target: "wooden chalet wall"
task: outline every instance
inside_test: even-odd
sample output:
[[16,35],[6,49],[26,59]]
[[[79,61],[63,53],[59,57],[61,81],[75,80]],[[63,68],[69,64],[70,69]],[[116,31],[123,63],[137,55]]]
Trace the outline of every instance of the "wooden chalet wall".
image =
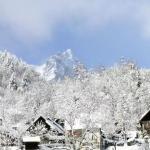
[[144,114],[140,120],[141,130],[143,134],[143,136],[147,136],[146,135],[150,136],[150,111],[149,111],[145,114]]

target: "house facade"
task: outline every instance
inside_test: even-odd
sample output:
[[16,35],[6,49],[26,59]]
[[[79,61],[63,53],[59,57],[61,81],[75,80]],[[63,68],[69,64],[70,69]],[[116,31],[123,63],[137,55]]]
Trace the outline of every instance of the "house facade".
[[139,122],[140,122],[141,129],[143,136],[150,136],[150,110],[146,112],[141,118]]
[[102,148],[103,143],[102,132],[100,128],[91,128],[87,129],[75,129],[72,131],[73,130],[68,130],[67,133],[67,135],[69,139],[73,139],[75,141],[76,147],[80,148],[80,150],[87,150],[85,149],[90,148],[94,150],[101,150]]
[[22,140],[23,144],[27,147],[29,147],[33,145],[36,147],[40,144],[49,144],[49,145],[53,144],[58,143],[62,144],[65,143],[65,138],[64,125],[64,121],[60,119],[57,119],[45,118],[41,116],[35,120],[27,129],[23,135]]

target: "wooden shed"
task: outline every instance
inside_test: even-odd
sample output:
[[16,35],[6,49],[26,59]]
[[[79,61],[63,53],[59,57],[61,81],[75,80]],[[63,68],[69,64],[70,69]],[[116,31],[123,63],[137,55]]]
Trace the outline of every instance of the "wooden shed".
[[26,136],[27,137],[23,137],[23,144],[25,145],[25,149],[28,150],[35,150],[40,148],[38,147],[41,141],[39,136],[34,137]]

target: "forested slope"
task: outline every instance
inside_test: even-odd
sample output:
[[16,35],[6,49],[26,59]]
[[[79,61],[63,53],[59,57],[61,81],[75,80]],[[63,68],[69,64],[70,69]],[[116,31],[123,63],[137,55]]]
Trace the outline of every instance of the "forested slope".
[[[68,72],[59,78],[57,73],[57,78],[50,80],[48,80],[35,69],[35,66],[29,65],[8,52],[1,52],[0,55],[0,115],[7,129],[11,128],[12,126],[21,124],[21,128],[29,125],[32,120],[40,115],[43,115],[49,117],[59,117],[65,119],[73,127],[76,118],[80,119],[83,124],[90,126],[102,126],[102,128],[108,132],[113,132],[117,128],[121,128],[124,126],[130,130],[135,129],[138,121],[143,113],[150,108],[150,70],[138,68],[132,61],[123,60],[111,67],[88,70],[85,66],[80,63],[72,64],[72,70],[69,62],[65,63],[67,71],[71,70],[71,76]],[[56,64],[54,69],[57,69]],[[69,64],[69,67],[66,66]]]

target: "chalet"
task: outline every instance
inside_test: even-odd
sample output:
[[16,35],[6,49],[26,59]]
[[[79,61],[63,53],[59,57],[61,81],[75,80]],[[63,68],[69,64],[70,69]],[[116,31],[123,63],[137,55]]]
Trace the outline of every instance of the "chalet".
[[41,116],[35,120],[27,129],[24,134],[22,141],[26,148],[27,147],[34,146],[33,148],[39,147],[37,146],[40,144],[48,144],[63,143],[65,142],[64,121],[60,119],[57,119],[45,118]]
[[[96,125],[95,127],[93,126],[88,125],[90,126],[88,126],[83,122],[84,116],[82,116],[79,118],[74,120],[74,124],[71,128],[70,125],[66,122],[65,121],[66,135],[67,136],[70,143],[75,144],[78,149],[83,150],[84,150],[91,147],[91,149],[100,150],[102,149],[103,142],[102,131],[100,125]],[[72,143],[71,139],[73,139],[73,142],[75,143]],[[67,141],[66,142],[67,144]]]
[[143,136],[148,136],[146,135],[150,136],[150,110],[148,111],[141,117],[140,121],[139,121],[141,126],[141,130],[143,134]]
[[86,149],[87,147],[91,147],[91,149],[102,149],[102,147],[103,143],[102,145],[103,140],[102,136],[102,132],[100,128],[91,128],[87,129],[86,128],[82,129],[73,129],[73,132],[72,130],[68,130],[67,133],[68,137],[71,139],[72,136],[76,141],[76,146],[77,144],[80,148],[82,150]]

